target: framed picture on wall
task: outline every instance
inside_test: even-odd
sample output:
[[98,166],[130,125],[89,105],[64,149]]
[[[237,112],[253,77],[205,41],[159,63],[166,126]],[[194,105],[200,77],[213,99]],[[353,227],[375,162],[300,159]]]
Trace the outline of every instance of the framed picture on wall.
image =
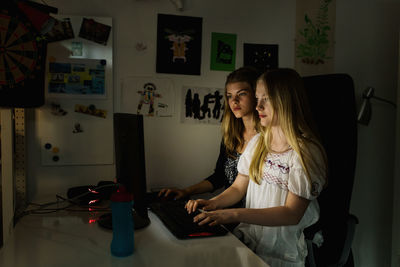
[[202,18],[196,17],[181,16],[158,14],[157,31],[157,45],[156,68],[157,73],[183,74],[190,75],[200,75],[201,59],[202,26]]
[[244,43],[243,50],[244,48],[244,66],[251,66],[255,67],[261,71],[264,71],[268,69],[277,68],[278,66],[278,45],[274,44],[258,44]]
[[210,69],[215,70],[232,71],[235,69],[236,49],[236,44],[237,34],[231,34],[219,33],[213,32],[211,37],[212,41],[211,46],[211,58],[210,63],[211,61]]

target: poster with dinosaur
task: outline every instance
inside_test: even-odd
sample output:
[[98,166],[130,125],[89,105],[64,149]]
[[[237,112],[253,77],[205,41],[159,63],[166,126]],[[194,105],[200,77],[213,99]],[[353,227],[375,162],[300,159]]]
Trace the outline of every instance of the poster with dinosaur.
[[295,50],[295,68],[302,76],[309,75],[327,74],[334,72],[334,54],[336,9],[336,0],[313,0],[305,1],[297,0],[296,7],[296,27]]

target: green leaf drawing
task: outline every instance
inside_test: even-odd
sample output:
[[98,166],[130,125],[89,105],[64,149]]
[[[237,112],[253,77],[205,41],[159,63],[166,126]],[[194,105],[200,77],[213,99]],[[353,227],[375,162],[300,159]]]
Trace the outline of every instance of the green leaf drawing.
[[299,30],[299,34],[303,39],[301,43],[297,46],[296,51],[296,56],[301,59],[303,63],[308,64],[313,64],[317,65],[326,63],[324,61],[331,58],[326,55],[330,44],[328,37],[328,33],[331,29],[328,23],[328,6],[333,0],[322,0],[315,23],[311,19],[306,13],[304,19],[306,24],[304,28]]

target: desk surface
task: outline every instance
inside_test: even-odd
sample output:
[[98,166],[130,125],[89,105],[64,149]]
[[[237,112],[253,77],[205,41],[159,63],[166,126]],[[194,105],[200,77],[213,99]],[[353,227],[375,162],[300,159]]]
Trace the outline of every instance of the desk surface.
[[101,215],[97,213],[81,212],[58,212],[53,214],[39,215],[29,215],[22,218],[16,226],[10,238],[0,250],[0,266],[27,267],[65,267],[92,266],[96,267],[107,266],[124,266],[147,267],[159,266],[166,267],[172,266],[176,267],[183,266],[198,267],[215,266],[250,266],[254,267],[269,266],[230,233],[225,236],[186,240],[176,239],[153,213],[149,212],[151,223],[148,227],[135,231],[135,250],[133,255],[123,258],[113,257],[110,252],[110,243],[112,239],[112,231],[102,229],[95,221]]

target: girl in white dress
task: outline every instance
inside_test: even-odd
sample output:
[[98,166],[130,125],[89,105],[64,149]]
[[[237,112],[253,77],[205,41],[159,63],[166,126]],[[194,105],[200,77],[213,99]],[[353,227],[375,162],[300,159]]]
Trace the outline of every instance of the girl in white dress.
[[[301,78],[296,71],[289,69],[278,69],[265,72],[259,79],[256,87],[257,109],[263,130],[251,139],[238,164],[238,175],[234,183],[219,195],[209,200],[200,199],[189,201],[186,206],[189,214],[200,207],[205,211],[194,218],[196,223],[213,225],[240,222],[234,231],[239,238],[272,267],[278,266],[293,267],[304,266],[307,249],[304,238],[303,230],[317,221],[319,217],[319,207],[316,199],[325,184],[326,176],[326,154],[312,127],[312,121]],[[246,207],[239,209],[223,209],[245,196],[246,194]]]

